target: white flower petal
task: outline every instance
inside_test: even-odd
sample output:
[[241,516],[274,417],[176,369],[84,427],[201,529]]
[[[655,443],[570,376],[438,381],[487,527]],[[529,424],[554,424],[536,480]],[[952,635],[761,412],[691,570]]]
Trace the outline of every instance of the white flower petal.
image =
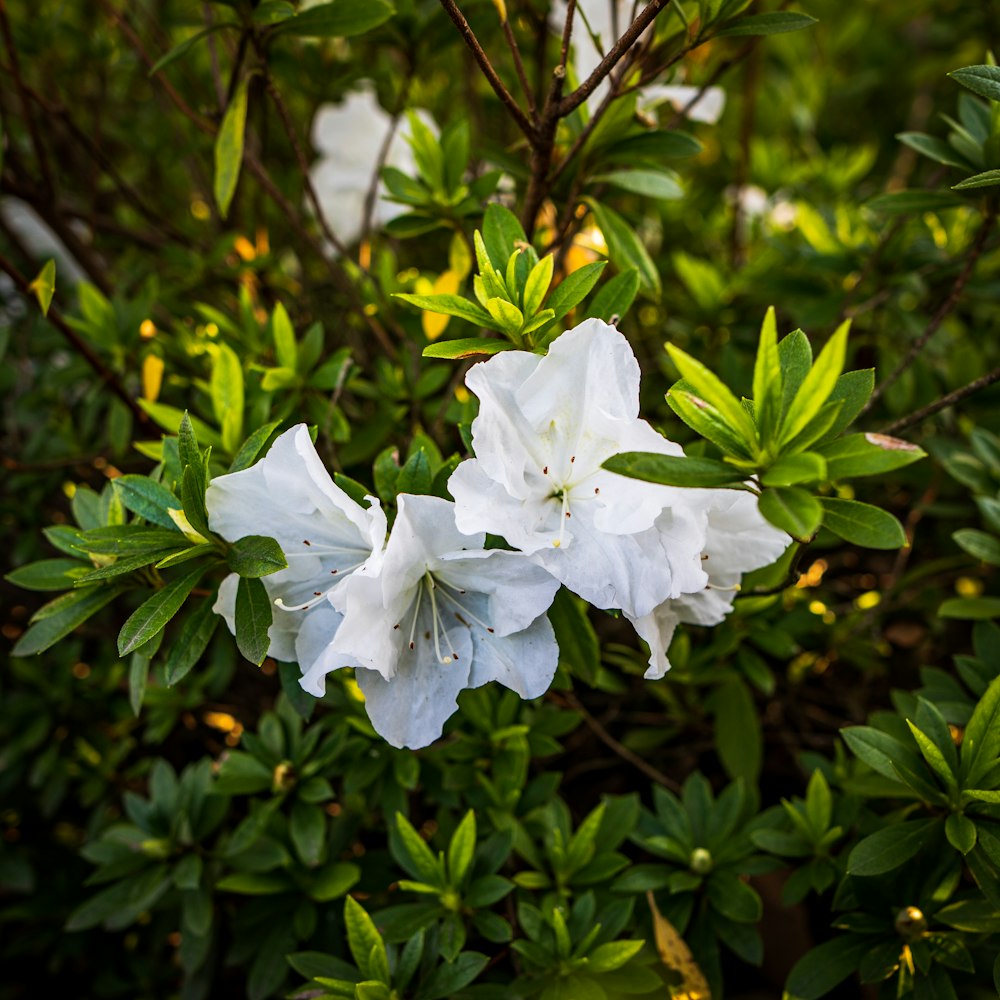
[[648,643],[651,652],[649,666],[644,675],[645,679],[659,679],[671,668],[667,653],[676,628],[680,620],[673,607],[673,602],[666,602],[647,615],[637,617],[627,616],[634,626],[640,637]]
[[457,709],[457,696],[468,684],[473,655],[471,638],[467,629],[459,628],[450,631],[444,638],[459,657],[446,665],[437,658],[432,642],[419,642],[413,651],[405,649],[399,657],[391,680],[386,680],[380,672],[360,668],[355,676],[366,699],[366,710],[375,729],[393,746],[417,749],[428,745],[440,736],[445,722]]
[[338,654],[332,649],[332,641],[342,621],[342,616],[329,605],[323,605],[309,612],[302,622],[295,639],[295,658],[302,672],[299,685],[308,693],[320,698],[325,694],[327,674],[338,669],[356,665],[352,659]]
[[638,105],[640,111],[651,110],[664,103],[669,103],[677,112],[683,112],[689,120],[712,124],[717,122],[725,109],[726,99],[726,92],[721,87],[708,87],[703,92],[701,87],[682,85],[651,85],[642,89]]
[[491,681],[497,681],[523,698],[528,699],[541,696],[550,686],[558,664],[559,652],[550,620],[544,615],[535,620],[530,626],[514,634],[505,636],[489,636],[473,629],[472,636],[475,647],[472,668],[468,683],[469,687],[475,688]]

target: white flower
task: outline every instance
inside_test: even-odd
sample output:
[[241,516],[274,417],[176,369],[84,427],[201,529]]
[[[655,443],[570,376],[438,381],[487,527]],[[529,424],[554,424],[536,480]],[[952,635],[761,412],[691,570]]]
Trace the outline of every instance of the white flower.
[[[422,748],[440,736],[444,723],[456,709],[458,692],[496,680],[525,698],[538,697],[549,687],[557,665],[558,650],[547,612],[559,583],[519,553],[484,549],[485,534],[462,535],[454,524],[454,504],[441,498],[400,494],[398,512],[381,562],[373,572],[352,576],[332,597],[344,618],[329,651],[358,664],[357,679],[366,699],[366,709],[375,729],[395,747]],[[315,672],[301,680],[305,690],[321,696],[324,678]]]
[[[392,166],[412,175],[416,170],[416,163],[408,140],[410,124],[404,115],[395,126],[392,116],[380,106],[372,84],[366,84],[359,90],[350,94],[339,104],[325,104],[319,107],[312,123],[312,141],[320,156],[310,170],[310,176],[324,214],[337,237],[346,245],[356,242],[361,234],[367,197],[379,166],[383,147],[388,140],[389,147],[382,166]],[[407,206],[395,204],[382,198],[383,186],[379,181],[372,217],[373,226],[379,227],[408,210]],[[417,111],[418,116],[436,133],[436,126],[425,112]]]
[[[578,82],[584,82],[596,68],[632,22],[633,12],[638,13],[644,5],[633,0],[577,0],[572,33],[573,62]],[[702,92],[698,87],[679,85],[649,84],[638,93],[638,110],[651,111],[663,103],[670,103],[676,111],[683,111],[691,101]],[[722,88],[711,87],[685,112],[689,120],[715,124],[725,108],[726,95]],[[559,0],[553,10],[552,23],[555,30],[562,33],[567,7],[566,0]],[[588,107],[592,110],[598,106],[607,92],[609,84],[606,78],[588,99]],[[645,38],[655,27],[655,20],[641,37]],[[671,16],[667,10],[663,16]]]
[[667,652],[677,624],[715,625],[722,621],[731,609],[743,574],[771,564],[783,553],[791,540],[788,535],[768,523],[759,512],[756,497],[748,492],[720,489],[692,490],[691,502],[700,508],[706,523],[706,539],[702,561],[708,576],[707,586],[699,591],[664,602],[646,616],[628,616],[641,637],[649,644],[651,652],[646,678],[658,679],[670,668]]
[[683,112],[686,118],[692,121],[714,124],[718,121],[724,110],[726,102],[726,92],[720,87],[703,88],[687,85],[676,85],[656,84],[645,87],[639,94],[638,107],[640,111],[653,111],[662,104],[667,103],[677,112]]
[[471,368],[465,383],[480,399],[480,410],[471,427],[476,458],[462,463],[448,481],[455,500],[457,525],[464,532],[489,531],[504,536],[512,546],[525,552],[567,586],[596,607],[621,609],[638,618],[648,614],[665,600],[703,589],[708,579],[700,561],[705,541],[704,519],[692,507],[685,491],[642,482],[602,470],[602,462],[621,451],[645,451],[680,456],[683,451],[638,417],[640,367],[626,339],[616,328],[593,318],[558,337],[545,357],[518,351],[504,352]]
[[[273,602],[269,654],[282,661],[297,662],[307,678],[347,664],[335,660],[327,649],[341,620],[331,601],[331,594],[345,579],[362,568],[369,572],[381,558],[386,536],[386,518],[376,499],[369,496],[370,508],[364,509],[333,482],[320,460],[304,423],[280,435],[262,460],[246,470],[216,478],[209,485],[206,495],[210,528],[232,543],[248,535],[272,536],[282,548],[289,567],[261,579]],[[214,610],[224,617],[235,635],[235,603],[238,578],[234,573],[223,580]]]

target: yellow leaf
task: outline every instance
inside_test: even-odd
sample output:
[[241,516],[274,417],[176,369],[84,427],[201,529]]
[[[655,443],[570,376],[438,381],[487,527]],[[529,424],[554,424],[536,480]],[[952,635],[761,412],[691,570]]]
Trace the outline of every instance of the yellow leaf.
[[[424,311],[422,315],[422,325],[424,333],[428,340],[432,342],[441,336],[449,323],[450,317],[439,313]],[[459,275],[450,269],[440,275],[433,284],[432,294],[457,294],[460,283]]]
[[142,367],[142,377],[143,395],[146,400],[154,403],[158,398],[162,383],[162,378],[165,366],[163,360],[156,355],[150,354],[144,359]]
[[686,943],[670,922],[664,918],[657,908],[652,891],[647,891],[647,898],[653,921],[655,943],[657,951],[663,964],[679,974],[682,978],[680,985],[672,988],[672,1000],[711,1000],[711,995],[705,976],[695,961]]
[[43,315],[47,315],[55,290],[56,269],[54,260],[48,260],[33,281],[29,283],[28,287],[36,296]]

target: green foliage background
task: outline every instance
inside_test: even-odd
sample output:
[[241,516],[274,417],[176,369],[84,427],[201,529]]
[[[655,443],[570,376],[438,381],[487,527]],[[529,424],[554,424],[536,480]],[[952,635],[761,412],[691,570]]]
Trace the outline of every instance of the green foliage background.
[[[517,213],[530,195],[530,151],[437,1],[397,0],[394,15],[347,41],[288,29],[289,3],[3,1],[2,194],[31,203],[82,265],[85,282],[72,286],[58,260],[48,321],[37,307],[49,273],[30,295],[0,283],[0,381],[4,402],[2,517],[11,581],[4,583],[0,734],[0,998],[20,998],[50,988],[93,997],[284,996],[289,990],[366,998],[667,996],[685,977],[655,946],[657,911],[684,937],[714,997],[859,996],[858,975],[877,996],[987,998],[1000,989],[1000,591],[1000,446],[995,385],[912,422],[909,417],[1000,366],[995,186],[952,187],[1000,167],[1000,104],[946,74],[986,63],[1000,36],[1000,11],[993,2],[797,2],[818,23],[785,35],[708,37],[774,5],[684,4],[707,38],[679,61],[690,83],[723,85],[729,102],[717,126],[660,119],[677,133],[651,155],[665,199],[613,184],[627,136],[650,128],[621,100],[548,193],[534,249],[556,251],[556,274],[604,258],[576,236],[601,229],[611,259],[593,293],[556,325],[615,312],[643,367],[643,414],[694,455],[719,458],[664,402],[680,373],[665,341],[705,363],[739,394],[750,395],[761,319],[773,304],[782,335],[801,326],[817,351],[844,318],[852,318],[847,369],[875,368],[877,385],[910,360],[852,429],[899,433],[932,457],[847,483],[821,478],[813,493],[877,504],[900,518],[911,544],[899,551],[860,549],[823,530],[784,564],[753,577],[723,625],[679,634],[665,680],[642,681],[645,655],[624,623],[561,594],[552,612],[563,659],[553,691],[531,704],[492,687],[466,692],[442,742],[420,753],[393,750],[373,733],[350,676],[332,675],[321,703],[299,691],[295,665],[247,663],[210,612],[213,568],[156,647],[116,650],[118,628],[165,580],[146,565],[95,593],[79,628],[71,610],[51,626],[66,636],[39,655],[8,655],[37,609],[85,567],[73,528],[105,531],[103,556],[121,556],[120,527],[136,514],[158,523],[150,472],[162,461],[168,486],[196,447],[178,434],[185,409],[214,476],[258,453],[278,426],[309,421],[330,468],[392,497],[439,488],[476,405],[461,389],[462,362],[430,356],[421,310],[393,295],[426,296],[441,273],[472,265],[471,240],[502,169]],[[384,108],[425,107],[446,131],[424,156],[409,215],[342,257],[326,257],[299,163],[315,108],[350,92],[372,79]],[[558,55],[543,0],[509,0],[506,7],[539,98]],[[511,91],[517,75],[492,1],[460,5]],[[0,254],[27,285],[44,264],[3,221]],[[244,99],[248,140],[237,182],[230,171]],[[686,47],[674,17],[649,58]],[[454,317],[432,353],[479,330]],[[555,137],[563,153],[586,125],[577,111]],[[238,23],[184,47],[207,20]],[[759,216],[737,195],[751,184],[766,201]],[[433,183],[435,149],[449,168]]]

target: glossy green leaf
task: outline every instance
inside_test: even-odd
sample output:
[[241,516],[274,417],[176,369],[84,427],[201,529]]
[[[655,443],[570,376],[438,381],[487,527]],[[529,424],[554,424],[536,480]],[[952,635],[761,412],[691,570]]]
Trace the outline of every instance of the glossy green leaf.
[[818,499],[801,487],[789,487],[767,488],[762,492],[759,502],[760,512],[769,522],[800,541],[807,541],[813,537],[819,528],[823,515],[823,510]]
[[891,514],[877,507],[862,502],[825,497],[819,501],[822,507],[822,520],[823,526],[845,540],[867,548],[890,549],[899,548],[907,544],[905,532],[899,521]]
[[153,639],[175,615],[208,568],[204,565],[200,565],[162,588],[144,602],[126,621],[119,633],[117,643],[120,656],[124,656]]
[[270,642],[268,632],[273,620],[271,602],[263,583],[257,578],[240,577],[235,605],[235,619],[236,643],[242,655],[251,662],[260,665],[267,654]]
[[226,219],[237,186],[243,159],[248,97],[248,82],[245,77],[237,87],[223,118],[215,143],[214,195],[221,217]]

